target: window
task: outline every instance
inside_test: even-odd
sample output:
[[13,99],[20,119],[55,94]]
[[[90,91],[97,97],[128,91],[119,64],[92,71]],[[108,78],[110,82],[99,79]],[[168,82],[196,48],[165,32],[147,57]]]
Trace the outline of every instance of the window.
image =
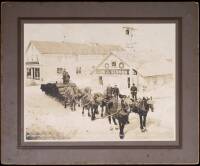
[[129,35],[129,29],[126,29],[126,35]]
[[130,78],[129,76],[127,81],[128,85],[128,88],[130,88]]
[[31,78],[31,68],[27,68],[27,78]]
[[114,60],[112,63],[113,68],[114,67],[116,67],[116,62]]
[[102,76],[99,76],[99,84],[102,85],[103,85],[103,80]]
[[38,79],[36,80],[40,79],[40,69],[39,68],[35,68],[35,79]]
[[122,68],[120,69],[124,68],[124,63],[122,62],[119,63],[119,68]]
[[105,68],[108,69],[109,68],[109,64],[107,63],[105,63]]

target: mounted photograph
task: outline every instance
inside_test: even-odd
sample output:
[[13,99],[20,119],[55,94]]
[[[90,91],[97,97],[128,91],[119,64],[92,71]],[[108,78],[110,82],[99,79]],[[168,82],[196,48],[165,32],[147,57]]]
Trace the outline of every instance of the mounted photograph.
[[23,114],[24,142],[47,141],[82,141],[172,141],[176,141],[176,65],[176,23],[51,23],[23,23],[24,49],[24,110]]

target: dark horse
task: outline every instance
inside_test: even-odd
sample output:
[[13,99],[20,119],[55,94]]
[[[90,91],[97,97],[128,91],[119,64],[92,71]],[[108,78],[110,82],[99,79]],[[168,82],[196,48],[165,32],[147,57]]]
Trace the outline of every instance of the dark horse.
[[138,114],[139,116],[140,124],[140,128],[142,132],[145,132],[146,130],[146,120],[149,109],[150,111],[150,108],[153,113],[153,104],[150,102],[148,101],[150,100],[144,97],[143,98],[143,99],[139,101],[134,101],[133,104],[130,105],[130,111]]
[[121,102],[119,102],[119,100],[115,97],[113,97],[109,100],[107,108],[109,122],[111,125],[111,117],[112,117],[114,124],[117,125],[116,120],[115,122],[116,118],[118,121],[120,132],[119,130],[119,135],[120,139],[123,139],[124,137],[124,129],[125,125],[129,123],[128,119],[129,115],[128,108],[129,110],[129,105],[127,101],[125,100],[127,99],[121,99]]

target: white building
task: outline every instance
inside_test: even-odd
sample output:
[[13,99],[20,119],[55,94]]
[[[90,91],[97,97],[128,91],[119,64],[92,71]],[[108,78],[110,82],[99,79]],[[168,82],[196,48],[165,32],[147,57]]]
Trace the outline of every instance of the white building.
[[172,82],[174,78],[173,73],[173,67],[172,63],[158,57],[151,61],[150,60],[146,61],[147,59],[143,57],[143,58],[138,56],[134,56],[125,51],[121,52],[117,51],[119,52],[113,52],[103,59],[91,73],[96,79],[93,78],[93,82],[98,83],[98,84],[106,87],[109,85],[113,86],[116,85],[122,90],[122,93],[129,93],[131,89],[129,89],[132,85],[133,83],[137,86],[139,91],[142,92],[158,87],[165,85],[163,84],[168,84]]
[[[94,81],[100,83],[98,84],[106,87],[109,85],[113,86],[116,85],[122,90],[126,91],[131,87],[132,83],[135,83],[138,87],[139,81],[139,79],[138,74],[136,69],[137,67],[137,65],[134,66],[134,64],[130,62],[127,61],[128,53],[126,52],[112,52],[101,61],[97,66],[91,73],[91,75],[97,79]],[[130,56],[129,56],[130,58],[132,57]]]
[[25,83],[30,85],[31,84],[37,84],[51,82],[61,81],[62,75],[63,70],[66,69],[70,75],[72,80],[75,81],[78,79],[85,78],[96,65],[106,56],[112,51],[121,51],[124,49],[119,46],[115,45],[107,45],[95,43],[85,44],[75,43],[63,42],[31,41],[25,51],[25,58],[26,56],[25,63]]
[[134,55],[126,51],[121,47],[117,45],[109,45],[93,43],[86,44],[63,42],[31,41],[28,46],[25,52],[26,56],[25,65],[25,83],[29,85],[52,82],[62,82],[62,73],[65,68],[69,74],[72,81],[76,83],[80,87],[91,86],[95,90],[103,91],[110,83],[111,86],[118,85],[122,93],[129,93],[131,85],[135,83],[140,92],[147,90],[150,90],[163,85],[168,84],[174,80],[174,67],[171,62],[154,55],[147,54],[143,55]]
[[158,88],[164,85],[173,83],[174,81],[175,75],[175,65],[172,64],[172,62],[165,60],[156,60],[154,61],[142,64],[140,67],[138,70],[139,70],[144,79],[145,80],[144,85],[148,90],[152,90],[153,89]]

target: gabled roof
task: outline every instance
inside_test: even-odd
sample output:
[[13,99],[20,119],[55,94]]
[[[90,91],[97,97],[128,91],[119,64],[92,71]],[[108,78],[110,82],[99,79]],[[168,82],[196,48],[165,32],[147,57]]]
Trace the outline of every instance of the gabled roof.
[[99,68],[110,56],[114,56],[118,59],[125,64],[130,67],[129,63],[127,63],[128,61],[124,58],[126,57],[122,56],[121,57],[117,55],[121,55],[121,52],[117,52],[119,54],[117,54],[114,52],[112,52],[104,58],[96,67],[90,74],[93,74],[97,68]]
[[[174,73],[173,72],[173,67],[172,62],[166,60],[162,58],[160,58],[156,56],[149,56],[149,60],[147,57],[141,56],[135,56],[125,51],[121,51],[123,52],[113,52],[104,58],[91,73],[92,74],[94,73],[96,69],[104,63],[110,56],[114,56],[116,57],[133,69],[136,70],[137,70],[138,74],[144,77],[160,75],[165,75]],[[151,58],[153,58],[154,59],[150,61]]]
[[90,44],[80,43],[62,42],[44,41],[30,41],[29,46],[28,44],[27,50],[28,50],[31,44],[35,46],[38,51],[42,54],[67,54],[90,55],[106,55],[110,53],[112,51],[120,51],[124,50],[121,46],[117,45],[105,44],[92,43]]

